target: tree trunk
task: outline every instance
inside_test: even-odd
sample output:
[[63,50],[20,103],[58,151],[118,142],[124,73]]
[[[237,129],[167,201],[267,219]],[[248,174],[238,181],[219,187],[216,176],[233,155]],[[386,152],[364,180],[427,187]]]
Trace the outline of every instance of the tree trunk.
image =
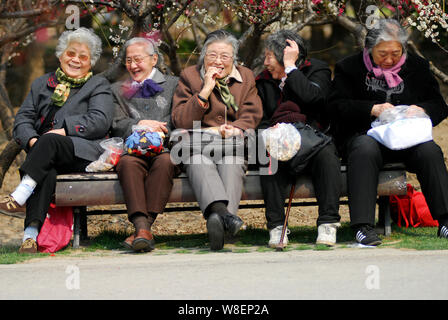
[[5,147],[0,155],[0,188],[2,187],[5,175],[14,160],[21,151],[22,150],[20,146],[14,141],[16,140],[10,140],[8,144]]

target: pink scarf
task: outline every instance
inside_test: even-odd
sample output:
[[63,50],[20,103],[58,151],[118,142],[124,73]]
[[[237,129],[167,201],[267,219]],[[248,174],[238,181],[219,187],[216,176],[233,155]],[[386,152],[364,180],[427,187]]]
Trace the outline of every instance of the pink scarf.
[[406,57],[404,53],[399,61],[396,65],[389,69],[383,69],[379,67],[374,67],[371,61],[369,53],[367,49],[364,49],[363,53],[363,57],[364,63],[368,71],[373,71],[376,78],[384,78],[388,84],[389,88],[397,87],[403,80],[398,74],[401,69],[401,66],[405,63]]

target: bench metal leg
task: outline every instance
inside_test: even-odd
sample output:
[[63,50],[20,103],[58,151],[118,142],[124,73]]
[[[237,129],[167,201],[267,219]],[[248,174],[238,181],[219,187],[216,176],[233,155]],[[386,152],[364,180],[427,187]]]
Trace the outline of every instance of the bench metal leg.
[[391,233],[391,222],[390,207],[389,196],[380,196],[378,200],[379,212],[379,224],[384,226],[384,235],[388,237]]
[[78,249],[80,244],[81,223],[81,214],[80,209],[79,207],[75,207],[73,208],[74,222],[74,233],[73,244],[73,248]]
[[80,208],[81,216],[81,221],[80,219],[81,226],[80,224],[81,230],[81,240],[86,240],[88,239],[87,220],[86,207],[82,207]]
[[86,207],[75,207],[73,208],[74,220],[74,231],[73,248],[77,249],[80,245],[80,240],[86,240],[87,238],[87,222]]

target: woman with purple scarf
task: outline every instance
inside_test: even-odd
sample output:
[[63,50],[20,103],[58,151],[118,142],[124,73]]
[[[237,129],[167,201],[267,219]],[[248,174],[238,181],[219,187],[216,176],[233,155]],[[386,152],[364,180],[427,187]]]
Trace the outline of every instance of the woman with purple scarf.
[[[112,134],[128,141],[133,140],[139,133],[138,127],[144,128],[145,139],[151,140],[152,135],[158,133],[168,136],[172,130],[171,115],[172,98],[178,82],[177,77],[164,74],[157,68],[162,58],[153,42],[145,38],[136,37],[127,41],[124,46],[126,54],[125,65],[129,75],[128,79],[113,84],[112,89],[115,105],[115,114],[112,126]],[[123,245],[127,248],[137,252],[153,250],[156,246],[150,229],[156,219],[157,215],[162,213],[169,199],[173,184],[173,179],[181,170],[171,162],[168,148],[161,153],[148,156],[139,156],[133,153],[134,147],[128,146],[128,154],[123,155],[117,165],[116,169],[124,194],[129,219],[135,227],[135,233],[124,240]],[[138,137],[136,142],[142,141]]]
[[438,237],[448,238],[448,175],[441,148],[432,140],[403,150],[390,150],[365,133],[371,128],[371,123],[384,111],[399,105],[409,105],[411,109],[426,112],[434,127],[448,116],[448,108],[441,94],[436,80],[430,71],[428,62],[420,57],[406,51],[407,33],[396,20],[382,19],[367,33],[364,51],[346,58],[336,64],[332,90],[328,105],[333,122],[332,127],[341,152],[347,162],[347,180],[351,225],[355,233],[356,241],[365,245],[380,245],[381,241],[374,229],[377,189],[379,172],[386,162],[403,162],[407,170],[416,174],[433,218],[439,222]]

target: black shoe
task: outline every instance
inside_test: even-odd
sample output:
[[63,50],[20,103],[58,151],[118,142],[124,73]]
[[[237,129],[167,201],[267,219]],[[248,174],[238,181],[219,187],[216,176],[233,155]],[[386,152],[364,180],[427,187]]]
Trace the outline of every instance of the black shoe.
[[237,234],[244,222],[241,218],[235,215],[229,213],[222,218],[224,223],[224,227],[227,232],[231,235],[234,236]]
[[356,241],[361,244],[366,245],[373,246],[380,245],[382,242],[375,231],[374,228],[369,225],[364,225],[357,229],[356,234]]
[[224,244],[224,227],[223,222],[220,216],[216,213],[211,213],[208,218],[207,221],[206,225],[208,232],[208,234],[210,245],[211,250],[220,250],[223,248]]
[[437,236],[441,238],[448,238],[448,226],[446,225],[439,225],[438,229]]

